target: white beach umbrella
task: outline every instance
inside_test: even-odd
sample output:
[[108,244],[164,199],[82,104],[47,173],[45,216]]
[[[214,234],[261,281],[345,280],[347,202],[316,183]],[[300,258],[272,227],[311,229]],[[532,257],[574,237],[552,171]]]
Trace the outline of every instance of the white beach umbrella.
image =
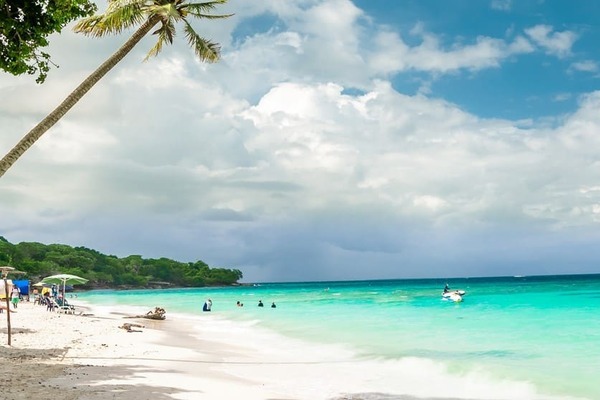
[[85,284],[89,280],[75,275],[67,274],[59,274],[55,275],[49,276],[43,279],[40,283],[45,284],[62,284],[63,288],[63,297],[64,299],[66,285]]

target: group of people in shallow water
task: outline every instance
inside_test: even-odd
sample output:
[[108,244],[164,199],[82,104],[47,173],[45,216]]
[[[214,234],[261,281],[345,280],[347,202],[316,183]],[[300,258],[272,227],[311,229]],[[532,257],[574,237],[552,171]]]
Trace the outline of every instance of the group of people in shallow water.
[[[210,312],[212,308],[212,301],[211,299],[207,299],[204,303],[203,307],[203,311],[206,312]],[[259,299],[257,306],[260,307],[264,307],[264,303],[260,300]],[[243,307],[244,305],[242,302],[238,301],[236,303],[237,307]],[[275,308],[277,307],[274,301],[273,303],[272,301],[271,308]]]
[[[264,307],[264,305],[262,301],[263,300],[259,300],[258,305],[258,307]],[[276,308],[276,306],[275,302],[272,302],[271,307],[272,308]]]

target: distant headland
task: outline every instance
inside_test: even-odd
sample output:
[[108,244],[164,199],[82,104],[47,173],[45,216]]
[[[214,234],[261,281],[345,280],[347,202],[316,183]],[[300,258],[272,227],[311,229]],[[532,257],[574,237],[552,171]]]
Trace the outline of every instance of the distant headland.
[[237,285],[243,274],[240,270],[234,269],[210,267],[201,260],[193,262],[180,262],[166,258],[146,259],[139,255],[132,255],[122,258],[112,255],[103,254],[98,251],[84,247],[74,247],[63,244],[44,244],[36,242],[22,242],[14,245],[0,235],[0,265],[9,265],[25,273],[22,277],[36,282],[47,276],[59,273],[78,275],[90,281],[85,285],[78,285],[77,289],[98,289],[102,288],[119,289],[220,286]]

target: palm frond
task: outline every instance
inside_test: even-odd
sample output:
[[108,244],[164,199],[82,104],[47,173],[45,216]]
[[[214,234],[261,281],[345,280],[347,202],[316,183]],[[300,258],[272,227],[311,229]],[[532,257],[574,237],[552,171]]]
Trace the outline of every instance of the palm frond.
[[227,18],[232,16],[235,14],[223,14],[221,15],[207,14],[207,12],[214,10],[218,4],[224,4],[227,0],[222,1],[216,1],[201,3],[188,3],[184,4],[180,7],[182,10],[184,12],[199,18],[208,19],[218,19]]
[[146,61],[150,58],[158,55],[162,49],[162,47],[164,43],[164,42],[159,36],[159,38],[154,46],[149,51],[144,59],[144,61]]
[[186,38],[187,38],[189,43],[193,48],[196,54],[200,59],[201,61],[208,62],[215,62],[219,60],[220,56],[220,46],[217,44],[203,38],[198,35],[194,30],[187,20],[184,20],[185,25],[184,29]]
[[160,17],[163,21],[171,19],[178,21],[183,18],[182,14],[179,8],[175,5],[170,2],[163,4],[155,4],[149,5],[146,9],[149,14],[156,15]]
[[205,19],[219,19],[228,18],[236,14],[223,14],[219,15],[205,14],[193,11],[188,11],[188,14],[198,18]]
[[147,61],[151,57],[156,56],[161,51],[164,44],[172,44],[175,33],[175,27],[170,20],[169,22],[162,24],[160,28],[151,34],[158,36],[157,42],[150,50],[143,61]]
[[104,19],[104,15],[95,15],[83,19],[77,22],[73,29],[76,33],[83,33],[90,36],[103,36],[98,32],[102,31],[101,25],[102,25]]
[[224,4],[228,0],[216,0],[203,2],[191,3],[186,0],[108,0],[109,4],[105,13],[86,18],[77,23],[74,30],[90,36],[100,37],[109,34],[115,34],[135,25],[141,24],[148,19],[160,22],[160,28],[152,33],[157,36],[157,41],[147,54],[145,60],[157,55],[162,49],[164,45],[173,43],[175,35],[175,22],[183,22],[186,39],[200,60],[207,62],[216,62],[220,57],[220,46],[215,43],[201,37],[196,33],[186,18],[188,16],[204,19],[217,19],[228,18],[234,14],[218,15],[209,14],[219,5]]
[[164,35],[171,45],[173,43],[173,39],[175,35],[176,31],[175,27],[172,21],[167,21],[169,22],[164,23],[158,31],[159,31],[159,35]]
[[187,9],[191,10],[195,10],[197,12],[205,12],[214,10],[218,5],[226,3],[229,0],[215,0],[213,1],[204,2],[198,3],[184,3],[179,7]]
[[100,37],[109,34],[117,34],[130,27],[139,24],[143,22],[145,18],[145,0],[110,0],[109,4],[105,13],[82,19],[73,28],[75,32],[82,33],[89,36]]

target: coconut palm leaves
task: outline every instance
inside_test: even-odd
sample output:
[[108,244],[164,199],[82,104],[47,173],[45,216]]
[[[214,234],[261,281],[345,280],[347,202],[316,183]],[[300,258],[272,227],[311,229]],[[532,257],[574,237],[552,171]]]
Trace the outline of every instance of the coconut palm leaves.
[[147,19],[142,10],[143,2],[139,1],[121,0],[110,1],[104,14],[95,15],[81,20],[74,26],[74,31],[79,32],[83,32],[89,36],[100,37],[110,34],[119,34],[124,30],[141,24]]
[[151,33],[157,36],[157,42],[148,52],[146,59],[157,55],[165,44],[172,44],[176,35],[176,24],[181,23],[188,43],[200,60],[206,62],[217,62],[220,56],[220,46],[198,35],[190,23],[189,19],[216,19],[228,17],[232,14],[220,15],[210,14],[218,5],[226,3],[228,0],[215,0],[206,2],[192,3],[188,0],[110,0],[105,13],[86,18],[76,24],[74,31],[93,37],[102,37],[109,34],[119,34],[125,30],[137,26],[138,28],[120,49],[119,49],[89,76],[54,110],[28,133],[21,140],[0,162],[0,177],[46,132],[63,116],[107,73],[121,60],[158,24],[158,29]]
[[146,59],[157,55],[165,44],[172,44],[176,33],[175,23],[183,22],[186,38],[198,57],[204,62],[216,62],[219,58],[220,49],[218,45],[207,40],[198,35],[188,21],[188,17],[207,19],[227,18],[232,15],[216,15],[207,13],[214,10],[218,4],[224,4],[227,0],[218,0],[200,3],[192,3],[182,0],[113,0],[104,14],[83,19],[75,26],[74,30],[87,35],[99,37],[109,34],[116,34],[129,27],[140,24],[145,19],[156,23],[160,23],[160,27],[151,34],[158,36],[156,44],[147,54]]

